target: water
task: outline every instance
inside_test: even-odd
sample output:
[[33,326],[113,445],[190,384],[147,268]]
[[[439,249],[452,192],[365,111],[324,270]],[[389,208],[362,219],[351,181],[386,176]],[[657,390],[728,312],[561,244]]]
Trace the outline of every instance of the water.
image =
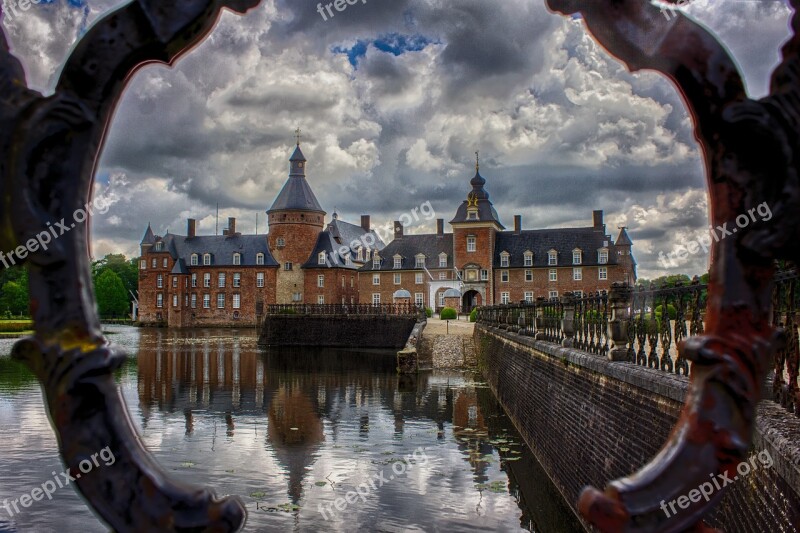
[[[411,378],[397,377],[392,352],[318,349],[294,350],[259,350],[252,331],[208,330],[191,332],[109,327],[109,339],[125,348],[132,357],[119,373],[119,382],[144,443],[164,468],[183,481],[211,486],[218,494],[239,494],[248,509],[247,531],[447,531],[577,531],[581,528],[478,375],[467,372],[434,372]],[[38,385],[29,372],[2,354],[0,364],[0,501],[18,498],[64,469],[56,455],[56,442],[45,413]],[[73,490],[66,488],[53,493],[53,500],[36,502],[12,519],[0,505],[0,531],[70,532],[88,533],[106,531]],[[1,340],[0,353],[7,355],[14,341]],[[348,504],[346,493],[359,490],[362,496]]]

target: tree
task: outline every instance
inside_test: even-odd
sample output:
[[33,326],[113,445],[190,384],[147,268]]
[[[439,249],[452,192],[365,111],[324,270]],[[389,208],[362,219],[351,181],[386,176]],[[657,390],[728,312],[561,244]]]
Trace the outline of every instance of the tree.
[[111,269],[106,269],[94,279],[96,299],[100,316],[105,318],[127,316],[129,308],[129,302],[128,295],[123,282],[119,275]]
[[4,313],[7,311],[14,315],[28,315],[29,311],[29,300],[27,284],[27,275],[20,282],[14,281],[9,281],[4,284],[0,290],[0,312]]
[[126,292],[126,298],[129,309],[132,299],[131,292],[135,294],[138,287],[138,259],[134,259],[128,260],[124,254],[108,254],[103,259],[93,262],[92,267],[93,280],[97,280],[98,276],[107,271],[112,271],[118,275],[122,282]]

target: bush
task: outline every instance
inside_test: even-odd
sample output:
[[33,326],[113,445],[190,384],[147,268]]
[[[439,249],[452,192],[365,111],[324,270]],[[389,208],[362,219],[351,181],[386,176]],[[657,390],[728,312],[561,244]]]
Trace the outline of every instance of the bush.
[[469,319],[470,322],[476,322],[477,318],[477,307],[470,312]]
[[457,319],[458,313],[454,308],[446,307],[442,309],[440,315],[440,319],[444,320],[448,320]]
[[433,311],[431,308],[427,307],[425,309],[426,316],[430,319],[433,315]]
[[[667,304],[667,309],[670,320],[674,320],[677,319],[677,310],[675,306],[671,304]],[[658,306],[655,310],[656,320],[660,321],[663,314],[664,308],[663,310],[663,304]]]

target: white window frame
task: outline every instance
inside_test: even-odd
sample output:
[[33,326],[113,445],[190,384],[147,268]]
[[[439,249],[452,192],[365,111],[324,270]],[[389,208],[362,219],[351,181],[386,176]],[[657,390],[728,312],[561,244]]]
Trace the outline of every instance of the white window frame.
[[533,282],[534,278],[533,270],[532,269],[528,269],[526,270],[525,271],[525,282]]
[[602,250],[598,250],[598,264],[608,264],[609,253],[607,249],[600,249]]
[[211,305],[211,297],[209,293],[205,293],[204,295],[203,293],[203,308],[206,309],[210,309]]
[[551,282],[557,282],[558,280],[558,270],[556,269],[549,269],[548,278],[550,283]]
[[240,266],[241,264],[241,254],[239,253],[234,253],[233,255],[233,259],[232,261],[234,266]]
[[197,274],[195,273],[194,272],[191,276],[191,284],[192,288],[196,288],[197,286]]
[[265,255],[262,253],[258,253],[256,256],[256,265],[261,266],[263,266],[265,261]]
[[164,257],[162,262],[163,268],[168,268],[168,258]]
[[415,276],[415,284],[423,284],[424,282],[424,278],[422,273],[416,273]]
[[225,294],[223,293],[218,293],[217,298],[217,308],[220,309],[224,309],[225,307]]
[[438,275],[439,280],[447,280],[448,278],[448,273],[446,272],[439,272],[439,277]]
[[556,266],[558,263],[558,255],[556,251],[551,251],[549,252],[548,253],[548,266]]
[[218,288],[224,288],[226,287],[227,277],[225,272],[221,272],[219,273],[218,274]]
[[415,293],[415,305],[419,306],[423,306],[424,304],[424,293]]
[[573,280],[576,281],[582,281],[583,277],[582,276],[582,267],[574,267],[573,270]]
[[372,306],[376,306],[381,304],[381,294],[379,293],[373,293],[372,298]]
[[203,284],[204,288],[210,288],[211,284],[211,273],[204,273]]
[[598,279],[601,280],[607,280],[608,278],[608,271],[607,267],[599,267],[598,272]]
[[504,268],[508,268],[510,263],[510,255],[507,253],[502,253],[500,257],[500,266]]
[[393,267],[394,269],[398,269],[402,268],[402,258],[400,257],[394,257],[393,263]]
[[528,303],[533,303],[534,299],[534,295],[533,291],[525,291],[524,294],[524,298],[527,304]]
[[510,279],[510,275],[508,270],[502,270],[501,273],[501,282],[504,283],[508,283]]
[[468,253],[476,252],[477,250],[477,240],[475,236],[467,236],[466,249]]
[[157,293],[157,298],[156,307],[159,308],[163,308],[163,293]]
[[415,268],[425,268],[426,258],[424,255],[420,255],[415,258]]
[[163,288],[163,276],[162,274],[158,274],[157,276],[156,285],[159,289]]
[[373,278],[372,282],[373,286],[380,286],[381,284],[381,278],[380,274],[373,274]]
[[190,265],[193,266],[198,266],[199,261],[199,257],[198,254],[192,254],[190,260]]
[[317,287],[320,288],[324,288],[325,286],[325,276],[321,274],[319,275],[318,276],[317,283]]
[[235,288],[237,288],[241,287],[241,273],[234,273],[233,276],[233,285],[231,285]]
[[489,277],[489,273],[488,269],[482,269],[480,272],[480,280],[483,281],[488,281]]
[[442,253],[444,254],[440,254],[439,259],[439,267],[442,268],[447,268],[448,258],[447,254]]
[[232,308],[235,309],[240,309],[241,307],[241,295],[238,293],[234,293],[232,296]]
[[323,295],[318,295],[317,300],[317,304],[320,305],[324,305],[325,303],[325,296]]
[[177,308],[178,306],[178,296],[179,295],[175,294],[173,296],[173,308]]
[[257,288],[263,288],[265,285],[265,275],[263,272],[259,272],[258,274],[257,272]]
[[320,252],[318,255],[318,265],[326,265],[327,261],[327,254],[324,252]]
[[146,270],[147,268],[147,261],[145,260],[141,260],[140,265],[140,269],[142,270]]
[[527,251],[524,255],[524,266],[527,267],[532,267],[533,265],[533,254]]
[[556,290],[552,290],[550,291],[549,292],[549,299],[553,299],[558,298],[558,291]]
[[399,273],[395,273],[393,283],[394,281],[394,285],[401,285],[402,281],[402,275]]
[[210,266],[211,264],[211,255],[209,254],[204,254],[203,257],[203,266]]
[[191,308],[196,309],[197,307],[197,294],[195,293],[194,292],[191,296]]
[[581,265],[582,263],[582,252],[579,250],[573,250],[573,265]]
[[284,238],[278,238],[276,241],[276,245],[278,248],[282,248],[286,246],[286,242]]
[[501,293],[501,304],[509,304],[510,302],[510,292],[506,291],[502,292]]

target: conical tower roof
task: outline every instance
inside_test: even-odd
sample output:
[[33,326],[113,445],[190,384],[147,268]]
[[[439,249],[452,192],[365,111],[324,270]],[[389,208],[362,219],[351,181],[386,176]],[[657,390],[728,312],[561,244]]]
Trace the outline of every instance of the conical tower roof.
[[305,167],[306,159],[302,151],[298,142],[296,149],[290,159],[290,176],[277,196],[273,204],[267,213],[278,211],[292,210],[293,211],[310,211],[322,213],[324,215],[325,213],[313,192],[306,178],[305,171]]

